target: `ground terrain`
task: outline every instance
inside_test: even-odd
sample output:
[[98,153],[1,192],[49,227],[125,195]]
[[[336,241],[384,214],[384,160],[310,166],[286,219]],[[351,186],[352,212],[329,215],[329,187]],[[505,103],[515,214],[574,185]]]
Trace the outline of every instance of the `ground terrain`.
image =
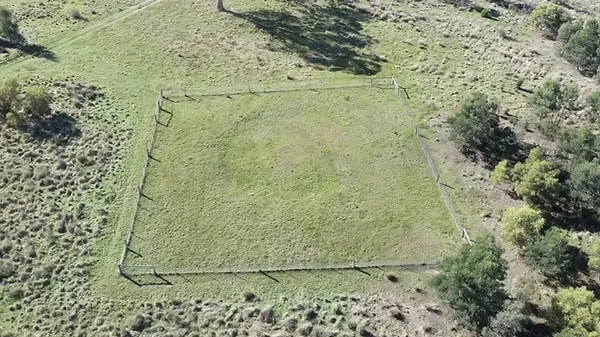
[[[559,76],[577,81],[586,93],[597,85],[593,80],[580,77],[575,69],[556,56],[551,42],[542,41],[525,24],[525,16],[500,8],[498,21],[486,19],[475,13],[438,1],[400,2],[375,1],[363,3],[361,12],[344,6],[334,10],[319,2],[313,6],[272,1],[231,1],[226,4],[234,13],[215,13],[212,2],[165,0],[158,2],[88,1],[87,5],[57,1],[36,3],[10,0],[6,3],[20,19],[24,35],[51,52],[52,57],[18,58],[0,66],[0,78],[16,76],[23,82],[41,83],[56,94],[55,115],[42,134],[35,137],[4,128],[0,133],[0,230],[2,267],[7,276],[1,281],[0,334],[22,336],[126,336],[343,335],[464,335],[449,319],[450,310],[439,305],[426,284],[435,270],[372,270],[368,275],[358,272],[277,275],[278,282],[259,275],[182,277],[171,279],[172,286],[138,286],[117,276],[116,268],[130,216],[151,127],[156,95],[160,88],[186,86],[205,87],[315,79],[322,81],[351,79],[355,76],[393,76],[412,94],[409,103],[443,176],[458,213],[474,235],[495,229],[499,211],[515,201],[497,198],[500,193],[488,182],[487,171],[463,159],[448,140],[446,118],[469,92],[476,89],[494,94],[508,111],[507,118],[528,141],[539,141],[524,128],[530,113],[524,93],[514,90],[517,77],[525,78],[525,87],[533,87],[545,78]],[[511,268],[511,288],[532,277],[508,251]],[[87,21],[70,18],[69,6],[78,7]],[[399,148],[411,160],[418,161],[413,149]],[[595,4],[572,3],[590,11]],[[440,208],[433,190],[431,203]],[[385,275],[394,275],[399,281],[391,282]]]

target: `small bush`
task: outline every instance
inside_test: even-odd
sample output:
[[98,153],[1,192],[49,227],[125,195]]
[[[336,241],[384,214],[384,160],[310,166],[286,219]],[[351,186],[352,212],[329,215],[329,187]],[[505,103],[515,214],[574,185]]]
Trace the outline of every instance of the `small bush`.
[[26,92],[22,102],[23,110],[27,117],[31,120],[35,120],[49,115],[52,111],[50,105],[52,101],[52,96],[46,92],[43,88],[37,87],[29,87]]
[[18,111],[20,106],[18,98],[19,90],[19,85],[16,79],[7,79],[0,87],[0,120],[5,119],[7,114],[11,112]]
[[76,20],[84,20],[84,18],[80,11],[77,9],[74,8],[70,10],[70,17]]
[[594,134],[591,127],[587,126],[580,129],[574,129],[564,128],[557,132],[557,141],[560,149],[573,157],[574,161],[592,161],[599,157],[600,147],[600,138]]
[[453,136],[463,147],[480,149],[488,146],[492,139],[493,130],[497,128],[499,124],[499,119],[498,115],[499,107],[497,103],[491,100],[483,93],[476,92],[463,104],[459,112],[448,120],[452,128]]
[[564,84],[556,80],[545,80],[543,84],[536,89],[531,99],[531,103],[537,107],[539,117],[544,119],[552,116],[556,112],[567,110],[571,110],[576,108],[576,102],[579,96],[579,87],[575,84]]
[[502,160],[495,168],[491,174],[491,178],[494,183],[499,184],[503,184],[510,183],[511,180],[510,169],[508,166],[508,161],[506,160]]
[[588,262],[589,268],[596,271],[600,271],[600,240],[597,239],[592,245],[592,246],[589,252],[589,258]]
[[600,63],[600,19],[590,19],[585,21],[580,20],[568,23],[563,25],[558,33],[558,38],[561,43],[561,52],[563,57],[568,61],[574,64],[582,74],[589,76],[597,74]]
[[545,198],[553,193],[558,183],[558,172],[544,157],[539,148],[533,148],[530,152],[525,162],[521,163],[517,163],[511,171],[511,176],[516,194],[523,198],[528,204],[537,204]]
[[523,85],[525,80],[522,78],[518,78],[516,81],[515,86],[516,84],[516,88],[517,90],[521,90],[523,89]]
[[498,313],[492,320],[489,325],[482,330],[481,337],[510,337],[519,336],[526,331],[526,327],[530,323],[530,319],[524,313],[525,304],[517,301],[507,301],[504,305],[503,310]]

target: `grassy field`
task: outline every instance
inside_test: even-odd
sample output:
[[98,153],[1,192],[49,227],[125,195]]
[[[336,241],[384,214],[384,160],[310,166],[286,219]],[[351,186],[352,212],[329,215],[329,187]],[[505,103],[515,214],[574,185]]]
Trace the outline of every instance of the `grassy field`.
[[[548,76],[574,77],[577,72],[559,61],[551,47],[537,43],[523,16],[503,9],[497,22],[437,1],[361,3],[369,9],[354,10],[347,6],[329,7],[325,2],[225,1],[233,13],[216,13],[212,2],[170,0],[156,1],[70,1],[88,21],[74,19],[63,1],[39,2],[8,0],[26,36],[47,49],[52,57],[22,58],[0,67],[0,77],[17,77],[52,88],[55,82],[79,82],[99,88],[105,99],[76,112],[66,92],[54,106],[72,117],[82,134],[66,147],[47,142],[29,143],[10,132],[11,138],[0,137],[2,154],[8,157],[2,172],[11,182],[1,186],[3,246],[3,258],[18,266],[16,274],[3,283],[0,322],[10,322],[0,328],[32,335],[108,335],[129,324],[129,319],[149,303],[194,298],[236,300],[246,291],[279,305],[284,297],[308,300],[340,294],[385,294],[410,301],[417,323],[425,300],[414,289],[425,289],[433,271],[373,270],[367,275],[356,272],[277,274],[278,283],[261,275],[173,277],[169,287],[139,287],[117,275],[116,266],[127,229],[151,126],[156,92],[163,87],[194,86],[209,88],[245,83],[274,83],[299,80],[342,81],[370,75],[393,76],[411,92],[410,106],[437,163],[459,215],[474,236],[487,231],[479,214],[494,209],[481,190],[494,194],[482,171],[479,184],[470,179],[473,169],[448,141],[446,117],[455,111],[464,97],[477,89],[493,95],[516,116],[528,115],[524,94],[514,91],[516,74],[524,78],[529,89]],[[150,213],[143,215],[134,246],[151,263],[220,266],[251,263],[257,260],[275,264],[406,257],[419,259],[435,254],[438,244],[451,249],[455,233],[401,110],[389,111],[397,103],[386,93],[355,92],[337,95],[331,92],[296,98],[294,94],[224,98],[177,104],[171,126],[162,133],[155,153],[160,162],[152,162],[146,193],[156,201],[143,200]],[[169,317],[186,317],[175,307],[158,311]],[[216,322],[208,328],[197,328],[202,336],[221,329]],[[41,165],[46,165],[55,184],[47,185],[43,173]],[[59,158],[69,163],[65,172],[55,168]],[[400,279],[395,284],[384,277],[391,272]],[[163,174],[171,169],[187,175]],[[507,39],[498,32],[511,28]],[[390,328],[386,335],[396,335],[399,330]],[[199,184],[182,184],[180,177]],[[68,218],[66,230],[57,225]],[[160,218],[178,221],[169,225]],[[222,130],[220,138],[209,135]]]
[[314,265],[326,263],[349,264],[354,260],[358,262],[405,262],[436,261],[459,245],[459,236],[446,210],[394,89],[353,88],[331,90],[207,97],[166,105],[166,110],[173,109],[173,116],[163,113],[163,120],[170,119],[168,127],[159,126],[152,156],[157,159],[150,162],[139,216],[134,228],[133,250],[142,255],[129,254],[128,264],[151,264],[159,267],[232,268]]

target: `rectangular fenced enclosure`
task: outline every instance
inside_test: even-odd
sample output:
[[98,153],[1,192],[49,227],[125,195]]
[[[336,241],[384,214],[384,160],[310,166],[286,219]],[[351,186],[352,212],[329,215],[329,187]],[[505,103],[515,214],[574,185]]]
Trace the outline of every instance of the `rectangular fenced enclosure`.
[[366,265],[439,260],[443,254],[453,251],[459,244],[455,225],[445,207],[409,120],[398,100],[398,89],[387,81],[334,87],[314,83],[283,86],[270,86],[215,89],[211,92],[179,89],[165,91],[146,174],[125,265],[151,266],[152,271],[186,270],[211,271],[274,269],[291,269],[307,266]]

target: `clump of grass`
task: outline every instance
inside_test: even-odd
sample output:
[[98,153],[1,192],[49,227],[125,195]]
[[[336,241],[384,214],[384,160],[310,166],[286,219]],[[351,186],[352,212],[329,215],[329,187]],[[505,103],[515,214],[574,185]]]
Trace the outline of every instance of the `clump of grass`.
[[386,274],[385,278],[391,282],[395,283],[399,281],[398,277],[392,274]]
[[79,10],[75,8],[72,8],[69,13],[70,17],[76,20],[85,20],[85,19]]
[[251,292],[245,292],[243,295],[244,301],[247,302],[253,302],[257,300],[257,298],[255,294]]

